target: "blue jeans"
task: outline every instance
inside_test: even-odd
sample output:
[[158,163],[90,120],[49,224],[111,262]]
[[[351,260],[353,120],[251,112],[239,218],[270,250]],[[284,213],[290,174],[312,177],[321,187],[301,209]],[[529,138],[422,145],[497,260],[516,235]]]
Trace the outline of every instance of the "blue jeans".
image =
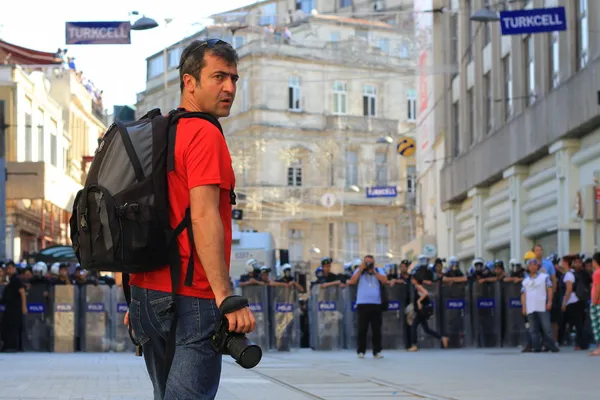
[[154,388],[154,400],[215,400],[220,381],[222,357],[212,346],[211,339],[215,323],[221,316],[214,300],[183,296],[177,296],[177,309],[178,317],[176,333],[176,350],[168,377],[166,375],[165,358],[167,339],[174,313],[167,312],[171,299],[171,294],[132,286],[131,290],[130,319],[134,338],[141,344],[147,369]]
[[558,350],[556,342],[555,343],[550,317],[550,313],[546,311],[547,312],[534,312],[527,315],[530,326],[531,340],[532,350],[537,351],[541,350],[540,345],[543,343],[549,350]]

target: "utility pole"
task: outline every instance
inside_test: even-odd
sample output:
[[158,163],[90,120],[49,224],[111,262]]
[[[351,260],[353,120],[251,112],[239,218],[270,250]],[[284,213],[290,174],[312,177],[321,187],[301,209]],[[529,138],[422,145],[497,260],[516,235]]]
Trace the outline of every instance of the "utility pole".
[[4,260],[6,256],[6,180],[7,176],[6,165],[6,140],[5,136],[7,126],[5,116],[5,101],[0,99],[0,259]]

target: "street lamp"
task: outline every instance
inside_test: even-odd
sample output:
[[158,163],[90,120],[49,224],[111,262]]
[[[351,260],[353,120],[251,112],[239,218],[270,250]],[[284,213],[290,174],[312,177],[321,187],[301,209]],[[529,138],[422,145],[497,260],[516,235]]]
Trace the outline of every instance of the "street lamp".
[[360,193],[360,188],[356,185],[352,185],[348,188],[351,190],[358,193],[359,191]]
[[320,254],[321,252],[321,251],[318,247],[314,246],[311,248],[311,252],[313,253]]
[[[158,27],[159,24],[153,19],[143,16],[135,22],[130,29],[134,30],[139,31],[152,29]],[[139,15],[139,12],[135,11],[131,11],[130,15]]]
[[488,22],[496,22],[501,20],[497,12],[488,8],[482,8],[471,15],[470,19],[471,21],[487,23]]
[[390,144],[394,142],[393,138],[389,136],[384,136],[386,137],[382,137],[378,139],[377,139],[376,143],[381,144]]

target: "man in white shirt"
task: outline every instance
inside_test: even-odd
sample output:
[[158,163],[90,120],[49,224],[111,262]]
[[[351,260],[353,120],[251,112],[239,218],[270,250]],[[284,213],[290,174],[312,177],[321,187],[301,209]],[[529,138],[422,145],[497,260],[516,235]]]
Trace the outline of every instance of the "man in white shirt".
[[527,316],[528,320],[532,343],[532,352],[541,352],[541,345],[543,340],[544,345],[553,352],[559,352],[559,348],[553,338],[553,332],[551,324],[549,311],[551,310],[553,293],[552,282],[548,274],[540,272],[541,263],[536,259],[528,259],[527,264],[529,274],[522,283],[521,298],[523,315]]
[[574,326],[576,331],[576,337],[575,350],[586,350],[589,346],[585,337],[584,318],[585,320],[585,300],[580,301],[575,292],[575,285],[584,283],[578,282],[574,272],[571,267],[568,257],[564,257],[559,266],[560,270],[564,274],[563,279],[566,289],[565,294],[562,300],[562,309],[564,321],[569,325],[569,332]]

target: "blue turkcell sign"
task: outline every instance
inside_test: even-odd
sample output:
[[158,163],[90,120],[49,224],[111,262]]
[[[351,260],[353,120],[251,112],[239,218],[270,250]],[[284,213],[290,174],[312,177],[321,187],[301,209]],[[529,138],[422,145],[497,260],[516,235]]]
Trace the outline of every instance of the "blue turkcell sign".
[[289,313],[293,312],[294,306],[293,308],[293,304],[289,303],[276,303],[275,306],[275,311],[278,313]]
[[461,310],[464,309],[465,305],[465,301],[461,299],[450,299],[446,301],[446,308],[449,309]]
[[334,301],[320,301],[322,302],[318,302],[318,311],[322,312],[329,311],[336,311],[337,309],[336,302]]
[[263,311],[263,305],[260,303],[253,303],[249,304],[249,307],[252,312],[262,313]]
[[55,312],[72,312],[74,311],[74,307],[73,304],[69,303],[57,303],[55,306]]
[[117,306],[117,313],[126,313],[128,310],[129,309],[126,303],[118,303]]
[[397,188],[394,186],[378,186],[376,187],[367,187],[366,192],[367,198],[378,198],[393,197],[397,197]]
[[90,21],[88,22],[66,22],[65,31],[67,45],[98,44],[131,44],[131,25],[129,21]]
[[390,300],[392,301],[389,301],[388,311],[396,311],[400,310],[400,301],[396,301]]
[[27,309],[29,314],[44,313],[45,311],[45,305],[41,303],[30,303],[32,304],[27,304]]
[[511,298],[509,301],[509,307],[512,308],[522,308],[522,303],[520,298]]
[[87,310],[87,312],[103,312],[105,311],[105,307],[104,303],[88,303],[86,308]]
[[490,309],[495,308],[495,299],[491,298],[478,298],[477,303],[477,307],[480,309]]
[[567,31],[566,13],[564,7],[555,7],[553,8],[526,9],[510,11],[504,11],[500,12],[500,19],[502,35],[509,35],[530,34],[559,31]]

